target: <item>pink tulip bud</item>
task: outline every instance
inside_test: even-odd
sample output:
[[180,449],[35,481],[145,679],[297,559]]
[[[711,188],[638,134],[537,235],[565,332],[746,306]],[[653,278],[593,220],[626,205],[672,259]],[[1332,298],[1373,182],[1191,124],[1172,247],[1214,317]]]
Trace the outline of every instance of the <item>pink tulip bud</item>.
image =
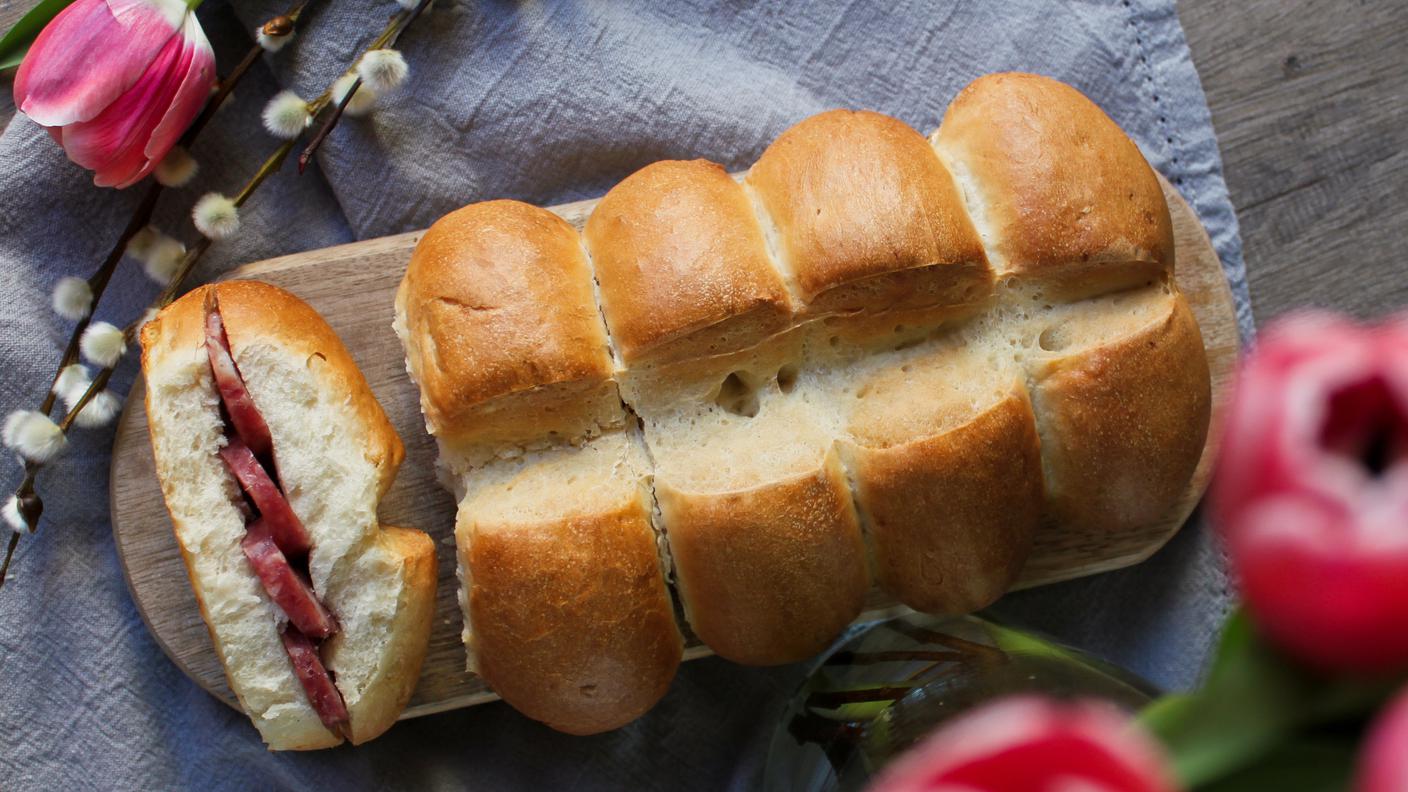
[[1405,689],[1379,716],[1371,727],[1361,753],[1356,784],[1356,792],[1402,792],[1408,788],[1408,689]]
[[955,718],[896,761],[869,787],[869,792],[1057,792],[1064,789],[1097,792],[1172,792],[1175,788],[1159,747],[1119,711],[1100,701],[1065,702],[1025,696],[1002,700]]
[[1251,614],[1268,636],[1309,664],[1325,669],[1372,673],[1408,668],[1408,517],[1408,377],[1408,321],[1368,328],[1327,314],[1307,314],[1280,321],[1263,334],[1254,353],[1244,360],[1225,426],[1222,451],[1213,487],[1215,516],[1226,538],[1229,556]]
[[141,180],[159,164],[201,110],[214,83],[214,54],[196,17],[181,0],[76,0],[44,27],[21,64],[14,82],[15,107],[48,130],[74,163],[94,171],[94,184],[124,188]]

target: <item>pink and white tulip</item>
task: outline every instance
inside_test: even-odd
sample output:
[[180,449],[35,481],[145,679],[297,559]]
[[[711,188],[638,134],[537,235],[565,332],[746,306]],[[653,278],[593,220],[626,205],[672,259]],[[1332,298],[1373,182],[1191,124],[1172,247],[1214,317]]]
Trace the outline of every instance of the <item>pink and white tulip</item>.
[[1063,702],[1029,695],[998,701],[955,718],[890,765],[869,788],[868,792],[1141,792],[1173,792],[1176,788],[1159,745],[1113,706],[1097,701]]
[[1243,364],[1224,430],[1223,447],[1213,487],[1213,505],[1243,597],[1260,627],[1276,642],[1316,668],[1354,672],[1389,672],[1408,669],[1408,448],[1408,324],[1403,319],[1374,328],[1328,314],[1308,314],[1285,319],[1269,328]]
[[214,53],[195,15],[183,0],[77,0],[52,20],[38,36],[20,66],[14,82],[14,105],[51,134],[76,164],[94,171],[94,184],[124,188],[139,181],[155,169],[202,109],[215,83]]

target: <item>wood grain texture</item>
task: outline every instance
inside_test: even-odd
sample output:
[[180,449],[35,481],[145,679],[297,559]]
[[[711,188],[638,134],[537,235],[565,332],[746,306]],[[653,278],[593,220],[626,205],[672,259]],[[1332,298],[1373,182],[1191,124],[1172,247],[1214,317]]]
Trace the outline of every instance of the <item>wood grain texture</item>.
[[1240,221],[1255,316],[1260,321],[1302,306],[1332,308],[1368,318],[1408,305],[1408,270],[1402,251],[1408,231],[1408,4],[1400,0],[1315,1],[1311,0],[1195,0],[1177,6],[1206,93],[1222,151],[1225,177]]
[[[403,439],[407,453],[397,481],[380,507],[384,523],[427,530],[438,543],[440,559],[437,611],[430,648],[419,685],[405,718],[483,702],[495,698],[476,677],[466,675],[453,547],[454,501],[434,480],[435,445],[424,430],[415,387],[406,376],[400,344],[391,330],[393,295],[419,233],[411,233],[249,264],[230,276],[261,279],[293,291],[322,313],[346,344]],[[234,704],[190,589],[155,476],[140,383],[134,389],[117,431],[110,489],[114,535],[134,601],[159,644],[179,667],[223,701]],[[1202,463],[1175,511],[1157,524],[1119,536],[1050,531],[1042,533],[1019,586],[1033,586],[1127,566],[1148,557],[1176,532],[1197,503],[1206,483],[1215,438],[1210,438]],[[1201,325],[1212,371],[1216,414],[1237,353],[1237,336],[1230,292],[1214,251],[1191,209],[1165,184],[1174,214],[1177,244],[1177,278]],[[579,229],[594,200],[554,208]],[[866,619],[896,607],[878,591],[871,592]],[[685,656],[690,659],[709,653],[692,638]]]

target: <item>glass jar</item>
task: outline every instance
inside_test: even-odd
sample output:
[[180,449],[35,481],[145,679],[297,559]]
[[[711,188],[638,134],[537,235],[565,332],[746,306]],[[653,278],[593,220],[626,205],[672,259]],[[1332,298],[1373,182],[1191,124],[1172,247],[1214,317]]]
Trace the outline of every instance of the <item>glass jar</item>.
[[793,792],[849,791],[861,789],[887,762],[952,717],[982,703],[1020,692],[1059,697],[1102,698],[1133,712],[1157,695],[1153,687],[1131,674],[1081,652],[987,619],[971,616],[937,617],[911,613],[863,627],[824,657],[788,703],[768,745],[763,770],[763,789]]

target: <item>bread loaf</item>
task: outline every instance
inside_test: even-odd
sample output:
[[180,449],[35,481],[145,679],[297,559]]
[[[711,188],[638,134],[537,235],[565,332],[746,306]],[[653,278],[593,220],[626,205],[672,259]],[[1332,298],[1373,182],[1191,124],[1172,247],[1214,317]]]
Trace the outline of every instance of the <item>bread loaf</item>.
[[880,113],[837,110],[808,118],[782,134],[738,181],[705,161],[654,163],[626,179],[599,201],[580,234],[549,211],[506,200],[476,204],[443,217],[419,241],[398,294],[396,325],[447,480],[462,498],[456,527],[470,661],[504,699],[533,717],[574,733],[614,728],[643,713],[662,695],[680,657],[678,629],[665,617],[672,588],[689,629],[721,656],[746,664],[792,663],[824,649],[859,612],[872,582],[920,611],[961,613],[988,605],[1014,583],[1038,531],[1078,531],[1106,537],[1139,528],[1167,512],[1199,460],[1210,414],[1209,376],[1199,330],[1173,280],[1172,228],[1158,180],[1133,143],[1091,102],[1069,86],[1033,75],[999,74],[978,79],[957,96],[931,139]]

